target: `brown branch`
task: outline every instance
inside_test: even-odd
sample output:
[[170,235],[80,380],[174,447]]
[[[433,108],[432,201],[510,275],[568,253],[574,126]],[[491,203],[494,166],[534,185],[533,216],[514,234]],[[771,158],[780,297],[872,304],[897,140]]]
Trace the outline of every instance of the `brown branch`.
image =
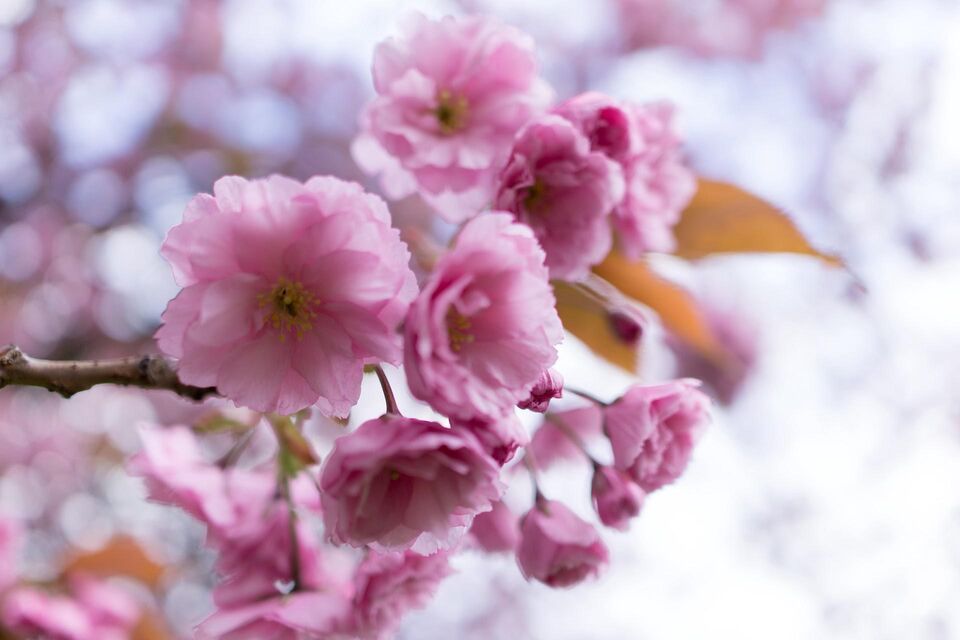
[[81,361],[55,361],[32,358],[26,355],[15,345],[0,346],[0,388],[17,385],[41,387],[61,395],[66,398],[100,384],[110,384],[143,388],[168,390],[186,398],[198,401],[218,392],[213,386],[203,388],[185,384],[179,380],[173,363],[160,355],[147,355],[105,360]]

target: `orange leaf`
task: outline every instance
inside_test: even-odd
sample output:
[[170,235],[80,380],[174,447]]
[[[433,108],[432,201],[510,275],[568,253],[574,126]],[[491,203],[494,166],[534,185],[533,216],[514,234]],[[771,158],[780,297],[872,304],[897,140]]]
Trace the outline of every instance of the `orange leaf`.
[[665,327],[676,336],[712,362],[722,365],[728,358],[728,353],[711,330],[695,299],[687,290],[655,273],[646,261],[630,261],[614,249],[602,263],[594,267],[594,272],[626,295],[656,311]]
[[127,536],[120,535],[114,538],[98,551],[79,553],[67,562],[64,571],[84,573],[102,577],[115,576],[125,576],[138,580],[151,587],[156,586],[165,572],[165,567],[158,563],[147,554],[137,541]]
[[557,300],[557,309],[565,328],[586,344],[598,356],[631,373],[636,373],[638,362],[639,340],[628,340],[618,331],[612,321],[611,312],[600,302],[586,293],[575,285],[563,282],[555,282],[554,287]]
[[720,253],[745,253],[752,252],[805,254],[819,258],[831,266],[841,266],[842,262],[838,257],[823,253],[813,248],[789,218],[774,206],[734,185],[700,178],[697,193],[682,214],[681,220],[674,228],[677,244],[676,255],[690,260]]

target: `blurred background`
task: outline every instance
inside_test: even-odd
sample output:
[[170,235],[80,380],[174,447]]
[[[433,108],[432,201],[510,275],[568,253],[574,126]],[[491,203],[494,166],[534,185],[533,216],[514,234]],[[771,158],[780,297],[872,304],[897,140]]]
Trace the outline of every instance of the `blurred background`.
[[[510,0],[320,2],[310,0],[0,0],[0,344],[15,343],[32,356],[86,358],[154,351],[151,335],[175,285],[156,249],[190,197],[227,172],[254,177],[277,171],[299,178],[325,172],[367,183],[348,155],[358,111],[372,93],[369,70],[374,44],[394,32],[404,13],[492,13],[534,35],[545,75],[562,99],[591,88],[628,100],[673,100],[690,162],[699,174],[738,184],[783,208],[817,246],[844,256],[848,269],[832,269],[810,258],[777,255],[716,257],[692,263],[664,256],[657,265],[687,286],[741,365],[734,371],[707,370],[655,331],[643,350],[643,377],[654,380],[676,375],[704,375],[722,404],[683,481],[655,495],[629,533],[606,535],[614,561],[602,580],[562,593],[523,582],[512,559],[464,554],[432,606],[407,618],[401,638],[565,639],[808,638],[960,638],[960,38],[960,2],[952,0]],[[199,410],[162,394],[99,388],[66,402],[44,392],[0,391],[0,515],[18,520],[28,531],[20,568],[30,581],[53,581],[71,563],[135,565],[126,579],[159,595],[152,637],[184,637],[209,612],[210,556],[201,550],[203,530],[174,510],[146,504],[140,482],[126,475],[118,463],[138,447],[137,421],[186,421]],[[613,399],[631,380],[570,339],[563,349],[561,369],[571,383]],[[561,469],[546,481],[584,511],[589,510],[587,471]]]

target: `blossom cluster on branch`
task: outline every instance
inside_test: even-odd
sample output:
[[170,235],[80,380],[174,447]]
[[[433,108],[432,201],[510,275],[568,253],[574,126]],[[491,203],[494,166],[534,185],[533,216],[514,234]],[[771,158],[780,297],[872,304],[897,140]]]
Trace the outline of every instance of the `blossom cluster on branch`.
[[[151,499],[181,508],[208,528],[207,545],[217,553],[216,612],[199,626],[201,638],[390,637],[406,610],[425,604],[448,572],[450,556],[465,547],[515,554],[522,575],[553,587],[569,587],[599,573],[610,558],[598,528],[545,491],[539,475],[559,459],[574,457],[593,466],[592,496],[599,523],[623,531],[650,494],[681,476],[708,418],[708,401],[693,379],[635,385],[611,404],[564,386],[556,348],[565,337],[554,290],[558,282],[579,283],[615,248],[629,258],[673,248],[672,228],[695,190],[695,177],[684,163],[667,104],[635,105],[590,92],[551,106],[552,92],[539,76],[531,38],[485,17],[429,19],[416,15],[400,36],[377,47],[373,67],[376,96],[361,116],[354,152],[359,165],[379,176],[390,199],[416,194],[448,222],[458,225],[455,237],[418,279],[386,201],[357,184],[326,175],[301,182],[278,175],[256,179],[228,176],[216,181],[212,193],[195,196],[161,247],[181,290],[168,304],[156,337],[161,352],[175,360],[180,383],[212,391],[255,413],[251,424],[240,423],[235,448],[219,461],[205,458],[194,430],[186,426],[142,429],[143,451],[128,463],[129,472],[144,477]],[[319,452],[301,431],[307,413],[345,420],[359,400],[364,373],[376,371],[383,389],[387,412],[336,438],[329,450]],[[411,393],[447,422],[404,417],[381,364],[401,366]],[[271,432],[275,447],[268,459],[239,463],[251,432]],[[503,498],[511,479],[526,471],[534,488],[532,504],[518,507]],[[545,414],[532,437],[517,418],[518,409]],[[587,404],[564,412],[550,407],[566,391]],[[26,628],[27,615],[9,615],[11,628]],[[604,443],[609,454],[602,461],[591,452]]]

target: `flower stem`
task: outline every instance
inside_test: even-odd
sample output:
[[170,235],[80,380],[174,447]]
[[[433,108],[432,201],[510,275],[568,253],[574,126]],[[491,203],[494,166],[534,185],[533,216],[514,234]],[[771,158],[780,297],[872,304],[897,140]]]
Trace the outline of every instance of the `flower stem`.
[[300,589],[301,583],[300,553],[299,544],[299,540],[296,523],[296,514],[290,491],[290,477],[288,474],[281,472],[280,477],[280,481],[282,496],[286,504],[288,511],[288,530],[291,548],[290,549],[290,578],[293,585],[291,593]]
[[587,392],[564,385],[564,390],[574,394],[583,398],[602,407],[609,406],[610,403],[606,402]]
[[380,365],[375,365],[374,369],[376,373],[383,392],[386,405],[386,414],[401,415],[391,386],[387,377],[383,369]]
[[581,437],[562,420],[555,415],[551,414],[545,418],[570,440],[593,465],[595,468],[601,465],[589,452]]

